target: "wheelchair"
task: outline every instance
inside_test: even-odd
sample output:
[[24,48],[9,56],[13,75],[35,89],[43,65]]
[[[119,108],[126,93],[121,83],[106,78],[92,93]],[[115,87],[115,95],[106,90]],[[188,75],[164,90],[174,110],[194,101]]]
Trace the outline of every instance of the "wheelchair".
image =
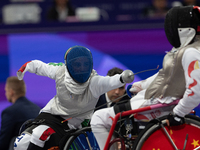
[[[172,126],[168,127],[166,123],[166,116],[156,119],[151,120],[150,122],[146,124],[145,128],[139,131],[138,135],[132,135],[130,138],[125,135],[121,135],[114,139],[109,142],[108,147],[105,147],[104,150],[108,150],[114,145],[121,145],[115,150],[191,150],[200,147],[199,138],[200,140],[200,119],[197,115],[185,115],[185,124],[178,126]],[[70,138],[67,141],[63,150],[100,150],[97,142],[92,132],[90,127],[85,127],[71,134]],[[167,131],[168,135],[164,132]]]
[[118,113],[115,117],[105,145],[104,150],[108,150],[111,149],[112,145],[117,144],[121,147],[117,150],[191,150],[195,149],[196,150],[200,149],[200,117],[196,116],[194,110],[189,114],[185,116],[185,122],[183,125],[175,126],[167,126],[166,120],[167,116],[166,115],[159,118],[155,118],[148,122],[138,121],[133,123],[133,127],[130,129],[135,129],[134,132],[129,132],[127,135],[127,131],[122,134],[118,131],[118,138],[110,139],[116,132],[116,126],[118,121],[120,117],[129,116],[128,118],[131,119],[131,115],[143,112],[150,110],[156,110],[157,108],[166,107],[173,105],[175,106],[179,101],[175,101],[174,103],[168,104],[158,104],[141,108],[135,110],[131,110],[120,113]]
[[[183,125],[175,126],[167,126],[166,120],[167,116],[163,116],[159,118],[154,118],[148,122],[141,120],[134,121],[134,114],[139,114],[151,110],[155,110],[159,108],[162,108],[174,106],[179,102],[178,101],[168,104],[157,104],[137,109],[121,112],[117,114],[114,119],[105,145],[103,150],[108,150],[113,149],[113,145],[116,150],[200,150],[200,117],[196,116],[195,112],[193,111],[189,114],[185,116],[185,122]],[[100,150],[97,142],[91,130],[91,126],[87,126],[69,133],[68,138],[64,141],[64,145],[62,150]],[[127,121],[129,124],[129,128],[126,128]],[[114,139],[110,139],[114,136]]]
[[[175,106],[179,101],[175,101],[174,103],[168,104],[158,104],[141,108],[135,110],[131,110],[123,112],[116,114],[105,145],[104,150],[112,149],[114,144],[116,150],[196,150],[200,149],[200,118],[196,115],[194,111],[189,114],[185,116],[185,122],[183,125],[175,126],[167,126],[166,120],[167,116],[163,116],[159,118],[155,118],[148,122],[141,121],[139,120],[134,122],[133,114],[144,112],[150,110],[155,110],[162,107]],[[80,129],[73,133],[71,133],[70,137],[66,142],[64,150],[100,150],[97,142],[92,132],[90,127],[85,127]],[[127,121],[131,122],[132,128],[126,129],[125,125],[127,124]],[[111,140],[114,135],[115,138]]]

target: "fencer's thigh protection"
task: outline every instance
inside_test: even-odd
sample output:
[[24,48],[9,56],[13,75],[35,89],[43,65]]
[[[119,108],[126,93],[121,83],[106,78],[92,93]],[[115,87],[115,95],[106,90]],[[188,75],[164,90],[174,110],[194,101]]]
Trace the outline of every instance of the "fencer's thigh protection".
[[115,116],[114,110],[113,107],[108,108],[102,109],[101,109],[95,112],[92,117],[91,122],[91,126],[92,130],[101,150],[103,150],[104,147],[109,133],[109,130],[112,124],[113,120],[113,119]]
[[31,136],[32,135],[23,133],[15,139],[14,148],[14,150],[27,150],[29,144],[30,142]]

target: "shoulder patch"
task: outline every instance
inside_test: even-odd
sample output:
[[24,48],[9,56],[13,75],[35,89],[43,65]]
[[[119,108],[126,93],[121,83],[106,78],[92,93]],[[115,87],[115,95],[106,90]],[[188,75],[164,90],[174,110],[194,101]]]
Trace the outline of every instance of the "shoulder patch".
[[49,63],[49,65],[58,66],[63,66],[63,63],[59,62],[61,63]]

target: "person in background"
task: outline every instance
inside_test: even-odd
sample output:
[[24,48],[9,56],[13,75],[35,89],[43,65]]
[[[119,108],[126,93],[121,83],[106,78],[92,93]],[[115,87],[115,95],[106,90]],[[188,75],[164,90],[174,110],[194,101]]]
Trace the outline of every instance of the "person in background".
[[48,10],[47,15],[47,20],[50,21],[62,22],[66,22],[68,17],[71,16],[75,16],[75,11],[74,9],[71,5],[70,0],[54,0],[54,5]]
[[166,14],[170,8],[168,6],[168,0],[152,0],[152,4],[149,6],[145,8],[144,9],[142,14],[143,16],[143,18],[154,19],[164,19],[166,15]]
[[190,6],[195,5],[196,6],[200,6],[200,0],[181,0],[177,1],[173,1],[172,3],[172,7],[179,6]]
[[1,121],[0,140],[0,149],[3,150],[8,150],[10,143],[12,139],[13,138],[19,135],[19,132],[20,128],[25,121],[35,118],[39,113],[40,109],[40,107],[30,101],[25,97],[26,91],[26,86],[24,80],[19,80],[16,76],[12,76],[7,78],[5,88],[5,95],[8,101],[8,102],[12,103],[12,105],[3,110],[1,116]]
[[[130,99],[128,95],[127,95],[123,97],[122,96],[126,94],[126,90],[125,86],[127,85],[124,85],[120,87],[109,91],[106,93],[100,96],[100,97],[96,106],[96,107],[95,111],[96,110],[109,107],[112,106],[113,106],[118,102],[120,101],[120,103],[123,102],[125,102]],[[107,76],[114,76],[116,74],[120,74],[124,71],[122,69],[115,67],[111,69],[110,69],[107,74]],[[116,101],[113,101],[114,100],[116,99]],[[113,102],[111,102],[112,100]],[[122,98],[119,98],[120,97]]]
[[185,6],[192,6],[190,5],[200,6],[200,1],[198,0],[182,0],[182,5]]

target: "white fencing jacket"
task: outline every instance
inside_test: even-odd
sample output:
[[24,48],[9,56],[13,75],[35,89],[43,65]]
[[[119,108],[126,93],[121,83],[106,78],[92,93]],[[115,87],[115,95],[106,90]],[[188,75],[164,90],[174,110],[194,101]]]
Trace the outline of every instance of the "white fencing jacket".
[[83,84],[79,84],[74,81],[70,76],[64,63],[48,63],[48,64],[38,60],[34,60],[29,62],[28,62],[25,68],[22,72],[20,71],[16,72],[19,79],[23,79],[25,72],[29,72],[34,73],[38,75],[45,76],[55,80],[56,84],[56,94],[47,104],[40,112],[45,112],[50,113],[54,115],[59,115],[65,119],[72,117],[73,118],[69,120],[69,124],[76,128],[80,126],[81,122],[85,119],[90,119],[98,99],[100,95],[109,91],[115,89],[124,85],[120,80],[120,74],[111,77],[107,76],[105,77],[97,75],[96,71],[94,69],[88,81]]

